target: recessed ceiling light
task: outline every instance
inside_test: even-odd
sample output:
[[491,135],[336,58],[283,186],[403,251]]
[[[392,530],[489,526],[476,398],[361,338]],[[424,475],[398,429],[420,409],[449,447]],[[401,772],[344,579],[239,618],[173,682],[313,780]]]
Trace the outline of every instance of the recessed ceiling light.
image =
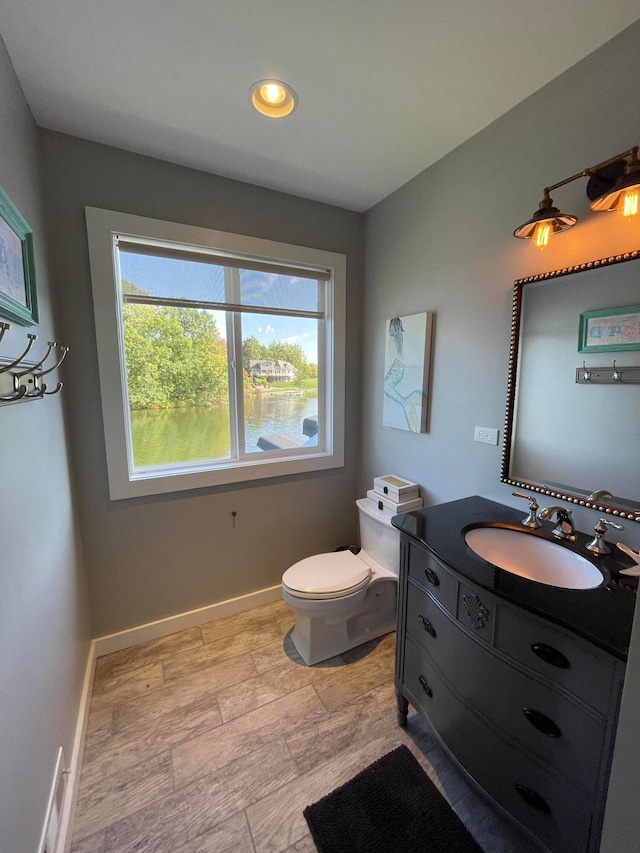
[[249,93],[254,108],[263,115],[273,118],[285,117],[293,112],[297,105],[297,95],[291,87],[280,81],[272,79],[260,80],[252,86]]

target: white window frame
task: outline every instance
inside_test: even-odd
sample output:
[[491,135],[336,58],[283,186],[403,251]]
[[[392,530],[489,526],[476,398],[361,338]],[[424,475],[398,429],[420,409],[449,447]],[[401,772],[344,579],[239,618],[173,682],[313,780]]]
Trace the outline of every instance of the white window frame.
[[[270,478],[340,467],[344,464],[346,278],[346,256],[336,253],[90,207],[85,207],[86,215],[104,428],[110,496],[113,500]],[[326,287],[324,334],[318,341],[318,359],[324,363],[324,386],[318,389],[320,401],[324,401],[324,442],[322,447],[287,452],[271,451],[251,454],[249,458],[134,470],[131,462],[128,406],[121,318],[121,294],[115,240],[117,236],[158,241],[212,250],[234,256],[253,257],[271,263],[327,270],[331,274]]]

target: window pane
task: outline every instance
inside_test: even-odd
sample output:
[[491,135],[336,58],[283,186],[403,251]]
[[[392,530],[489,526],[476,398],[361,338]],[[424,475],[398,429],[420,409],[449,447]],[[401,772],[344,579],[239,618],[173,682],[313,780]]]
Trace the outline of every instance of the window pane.
[[188,260],[159,257],[120,250],[119,254],[120,260],[121,281],[123,293],[180,299],[192,299],[197,301],[218,302],[225,302],[224,267],[215,264]]
[[221,312],[182,308],[127,304],[123,308],[124,343],[133,457],[135,469],[227,459],[231,453],[225,314]]
[[320,321],[313,319],[247,314],[242,314],[243,365],[244,369],[245,453],[251,453],[265,450],[286,449],[307,446],[318,447],[318,332]]
[[258,307],[281,308],[303,311],[318,311],[318,296],[320,283],[315,279],[265,272],[257,270],[250,270],[240,269],[240,301],[242,305],[249,305]]

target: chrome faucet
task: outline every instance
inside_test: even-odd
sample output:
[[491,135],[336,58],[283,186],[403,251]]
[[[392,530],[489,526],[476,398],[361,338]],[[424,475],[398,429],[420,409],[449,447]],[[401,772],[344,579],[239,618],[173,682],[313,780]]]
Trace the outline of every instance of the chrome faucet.
[[545,519],[551,519],[554,514],[556,515],[556,525],[552,532],[555,537],[567,541],[574,542],[577,537],[572,519],[572,511],[567,508],[556,506],[543,508],[540,514],[540,518]]
[[535,496],[512,491],[512,495],[529,501],[529,513],[522,521],[522,525],[531,529],[536,529],[542,526],[537,516],[537,513],[539,506],[536,500]]
[[604,518],[600,518],[594,528],[595,536],[585,547],[596,556],[611,553],[611,549],[604,539],[605,534],[608,526],[621,531],[625,528],[622,525],[615,523]]
[[588,501],[592,501],[604,503],[612,498],[612,494],[608,490],[604,489],[593,491],[587,498]]

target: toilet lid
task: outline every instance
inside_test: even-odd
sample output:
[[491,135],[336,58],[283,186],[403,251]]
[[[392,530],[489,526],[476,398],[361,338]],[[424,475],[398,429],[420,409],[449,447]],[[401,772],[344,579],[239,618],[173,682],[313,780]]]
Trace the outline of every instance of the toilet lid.
[[372,573],[371,568],[349,550],[316,555],[302,560],[290,567],[283,575],[283,585],[294,595],[312,598],[330,598],[354,593],[367,584]]

